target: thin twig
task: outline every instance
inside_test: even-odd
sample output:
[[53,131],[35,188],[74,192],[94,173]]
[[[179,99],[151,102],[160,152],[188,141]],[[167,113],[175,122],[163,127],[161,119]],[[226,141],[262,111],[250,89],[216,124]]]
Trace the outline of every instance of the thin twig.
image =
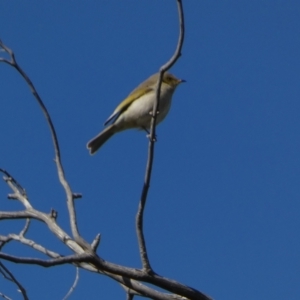
[[24,227],[21,231],[19,235],[22,237],[24,237],[24,236],[27,232],[29,228],[30,224],[30,219],[27,219]]
[[0,295],[3,299],[8,300],[12,300],[14,299],[10,298],[2,293],[0,293]]
[[[31,204],[30,204],[29,200],[25,191],[20,185],[9,173],[5,171],[6,176],[4,176],[4,180],[8,185],[14,192],[14,194],[9,194],[8,197],[10,199],[18,200],[24,205],[26,209],[28,209],[32,208]],[[0,171],[2,172],[3,170],[1,169]]]
[[88,262],[91,260],[91,256],[88,254],[76,254],[57,258],[53,259],[46,260],[34,258],[20,257],[7,254],[6,253],[0,252],[0,258],[16,263],[29,264],[34,265],[38,265],[44,267],[49,267],[71,263]]
[[181,51],[184,39],[184,17],[182,4],[182,0],[176,0],[177,2],[179,17],[179,37],[176,49],[173,55],[169,61],[161,67],[156,89],[156,100],[153,107],[152,117],[150,131],[150,136],[148,150],[148,157],[143,188],[142,191],[137,214],[136,219],[136,227],[140,253],[143,269],[146,273],[153,273],[149,260],[147,252],[145,240],[143,230],[143,215],[149,189],[150,185],[151,176],[153,163],[154,151],[155,136],[156,120],[159,103],[161,85],[164,72],[165,72],[174,65],[174,64],[181,55]]
[[0,268],[1,268],[7,273],[9,277],[4,276],[6,277],[5,278],[15,283],[17,286],[22,295],[24,300],[28,300],[29,299],[28,297],[25,289],[20,283],[8,269],[0,262]]
[[51,218],[51,215],[38,211],[33,208],[22,211],[8,212],[9,211],[2,212],[4,211],[0,211],[0,220],[21,219],[34,219],[42,222],[46,224],[52,233],[53,232],[56,236],[56,237],[69,247],[70,249],[76,253],[80,254],[84,253],[84,251],[81,246],[80,246],[74,241],[72,239],[63,229],[59,227],[54,218]]
[[0,172],[6,175],[13,183],[21,194],[24,196],[26,195],[26,191],[25,190],[20,184],[14,177],[10,175],[10,173],[5,170],[0,168]]
[[63,187],[66,193],[67,200],[67,204],[70,218],[70,224],[73,236],[76,241],[83,247],[87,249],[91,249],[90,245],[80,236],[78,229],[77,222],[76,213],[74,205],[74,200],[73,193],[66,179],[62,164],[60,151],[59,144],[56,132],[52,121],[49,113],[46,107],[33,84],[31,80],[23,70],[18,64],[15,58],[13,51],[9,48],[0,40],[0,46],[10,57],[10,61],[1,57],[0,61],[8,64],[17,70],[22,77],[23,77],[37,101],[42,110],[43,113],[49,126],[53,142],[55,154],[55,163],[56,163],[59,180]]
[[54,258],[58,258],[62,256],[53,251],[49,250],[48,249],[32,240],[28,239],[21,235],[11,234],[9,234],[8,237],[15,241],[18,241],[23,244],[27,246],[31,247],[36,250],[48,256]]
[[96,252],[98,247],[100,243],[101,238],[101,234],[97,234],[91,245],[91,247],[94,253],[95,252]]
[[79,277],[79,267],[76,267],[76,274],[75,279],[73,284],[66,295],[63,299],[64,300],[66,300],[72,293],[76,287],[78,283]]

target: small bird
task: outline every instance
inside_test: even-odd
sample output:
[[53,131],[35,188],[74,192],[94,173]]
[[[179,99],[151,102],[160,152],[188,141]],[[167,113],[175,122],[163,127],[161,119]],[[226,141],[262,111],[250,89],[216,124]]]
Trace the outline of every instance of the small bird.
[[[107,125],[110,121],[112,123],[108,126],[95,137],[87,143],[87,147],[90,151],[90,154],[94,154],[104,143],[116,133],[127,129],[131,129],[135,128],[147,131],[150,127],[153,106],[156,100],[156,89],[159,73],[156,73],[142,83],[128,95],[128,97],[121,102],[103,125]],[[157,115],[156,124],[160,123],[166,116],[169,111],[171,104],[172,96],[176,88],[180,83],[185,82],[185,80],[179,79],[166,71],[163,76],[160,94],[159,108]]]

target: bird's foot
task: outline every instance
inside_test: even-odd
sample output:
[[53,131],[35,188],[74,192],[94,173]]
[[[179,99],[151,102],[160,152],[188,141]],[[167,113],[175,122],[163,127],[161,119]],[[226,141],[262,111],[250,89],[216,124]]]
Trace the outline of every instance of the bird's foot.
[[[153,116],[153,111],[151,111],[150,110],[149,115]],[[158,111],[157,110],[156,115],[159,115],[160,112]]]
[[[155,135],[152,140],[153,142],[157,142],[157,136]],[[151,141],[151,137],[150,133],[145,136],[150,140],[148,141]]]
[[[143,127],[143,130],[147,132],[146,138],[147,137],[151,142],[151,135],[149,131],[146,127]],[[152,141],[154,142],[157,142],[157,137],[155,134]]]

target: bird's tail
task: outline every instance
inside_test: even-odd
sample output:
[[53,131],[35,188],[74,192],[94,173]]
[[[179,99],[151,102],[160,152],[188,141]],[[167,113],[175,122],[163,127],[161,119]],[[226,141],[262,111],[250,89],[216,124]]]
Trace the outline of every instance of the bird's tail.
[[90,151],[90,153],[91,155],[95,153],[104,143],[116,133],[116,126],[113,124],[112,124],[107,127],[94,138],[87,143],[87,147]]

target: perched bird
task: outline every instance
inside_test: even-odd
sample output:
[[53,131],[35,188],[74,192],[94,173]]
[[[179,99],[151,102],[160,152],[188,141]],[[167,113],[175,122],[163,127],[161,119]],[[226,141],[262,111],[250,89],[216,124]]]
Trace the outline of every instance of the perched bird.
[[[142,83],[128,95],[128,97],[121,102],[103,125],[107,125],[110,121],[112,123],[108,126],[95,137],[87,143],[87,147],[90,151],[90,154],[94,154],[104,143],[116,133],[128,129],[136,128],[148,131],[150,127],[152,111],[153,111],[153,106],[156,100],[156,89],[159,73],[156,73]],[[166,116],[170,108],[173,93],[178,85],[186,80],[177,79],[174,75],[167,72],[165,72],[163,76],[160,95],[159,107],[156,122],[156,124],[160,123]]]

